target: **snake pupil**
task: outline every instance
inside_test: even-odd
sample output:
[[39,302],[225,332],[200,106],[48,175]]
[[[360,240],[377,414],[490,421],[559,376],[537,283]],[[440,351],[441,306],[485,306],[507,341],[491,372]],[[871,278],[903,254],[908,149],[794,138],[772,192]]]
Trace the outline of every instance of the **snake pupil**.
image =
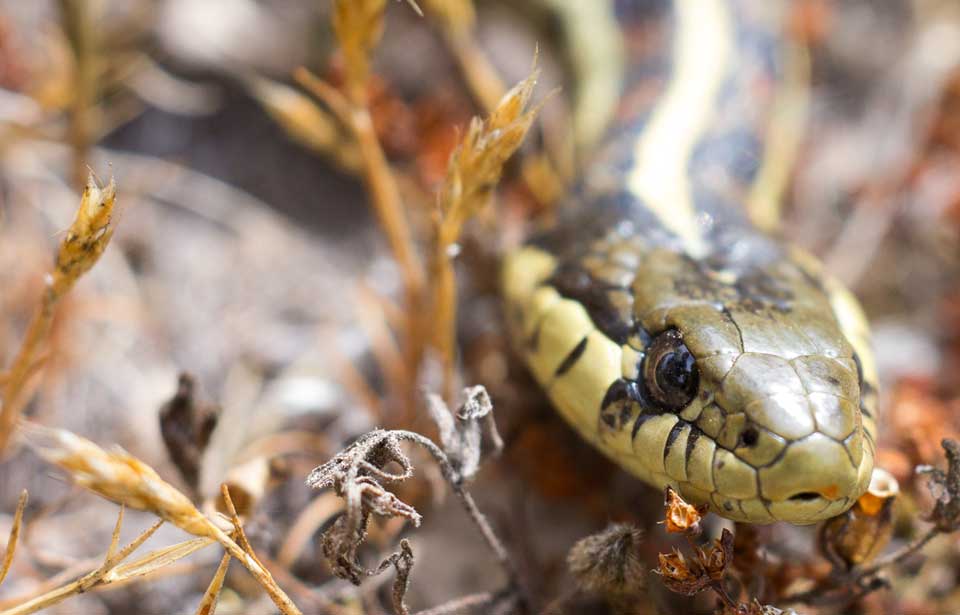
[[679,410],[689,404],[698,390],[699,376],[694,357],[683,343],[681,334],[675,330],[668,330],[655,338],[649,347],[644,362],[644,375],[649,393],[653,400],[667,410]]

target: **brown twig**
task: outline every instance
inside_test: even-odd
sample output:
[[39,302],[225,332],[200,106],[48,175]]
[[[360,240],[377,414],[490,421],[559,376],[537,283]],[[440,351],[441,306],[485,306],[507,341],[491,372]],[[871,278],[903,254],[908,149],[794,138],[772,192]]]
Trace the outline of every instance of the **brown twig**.
[[28,491],[23,489],[20,494],[8,540],[6,545],[5,552],[0,568],[0,585],[3,582],[11,567],[16,549],[22,525],[23,516],[28,498]]
[[116,188],[113,180],[101,188],[92,173],[88,177],[77,214],[60,245],[53,271],[45,278],[45,288],[40,302],[29,323],[20,348],[6,374],[6,380],[2,388],[2,408],[0,412],[0,455],[2,455],[13,432],[16,422],[27,402],[26,386],[30,377],[35,371],[38,359],[49,336],[58,303],[84,274],[95,264],[109,243],[114,231],[113,216],[116,193]]
[[71,105],[69,115],[69,140],[73,150],[73,179],[77,187],[82,186],[86,176],[90,150],[94,137],[98,130],[95,104],[98,93],[98,77],[99,71],[97,30],[92,12],[94,4],[86,0],[59,0],[59,6],[63,28],[70,43],[74,61],[73,72]]
[[222,586],[232,558],[228,553],[224,553],[216,571],[201,600],[196,611],[196,615],[214,615]]

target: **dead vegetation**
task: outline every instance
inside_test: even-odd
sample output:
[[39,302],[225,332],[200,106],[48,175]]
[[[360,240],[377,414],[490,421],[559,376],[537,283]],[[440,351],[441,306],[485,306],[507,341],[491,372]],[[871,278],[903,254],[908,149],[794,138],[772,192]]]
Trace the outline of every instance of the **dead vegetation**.
[[[0,219],[0,359],[0,526],[8,536],[0,571],[0,614],[129,611],[374,614],[533,613],[951,613],[960,608],[956,531],[960,525],[960,451],[956,445],[960,315],[956,298],[959,142],[955,112],[960,54],[923,55],[944,32],[960,31],[960,16],[917,2],[903,41],[910,52],[871,87],[864,60],[841,45],[857,16],[815,0],[798,3],[790,31],[812,48],[812,70],[826,96],[838,75],[858,77],[868,102],[860,125],[829,106],[813,107],[812,127],[788,198],[798,241],[826,256],[880,318],[879,341],[889,388],[880,458],[887,469],[854,508],[817,529],[733,527],[667,492],[664,514],[652,513],[651,494],[596,457],[559,424],[512,361],[496,309],[494,252],[517,240],[563,189],[565,135],[528,139],[547,97],[534,92],[538,80],[556,82],[557,62],[530,42],[519,79],[502,78],[488,49],[517,42],[480,40],[485,12],[470,1],[333,0],[327,5],[332,58],[305,58],[272,72],[237,50],[207,62],[219,85],[191,83],[153,56],[145,40],[203,11],[172,0],[118,17],[81,0],[63,0],[48,17],[47,66],[30,67],[7,25],[17,11],[0,3],[0,80],[17,105],[0,110],[11,202]],[[154,107],[200,116],[217,105],[209,90],[231,87],[244,91],[280,132],[312,155],[311,174],[344,173],[364,186],[376,232],[337,229],[308,234],[269,213],[267,205],[201,172],[151,155],[102,150],[104,138]],[[451,64],[435,78],[448,89],[410,93],[379,72],[379,63],[398,50],[397,38],[428,36]],[[891,104],[889,89],[920,70],[927,84],[894,101],[896,122],[875,169],[837,153],[871,150],[873,128]],[[249,144],[247,174],[283,174],[285,163]],[[60,228],[75,209],[49,272],[41,270],[50,227]],[[318,197],[345,212],[362,207],[329,190]],[[37,183],[57,207],[23,206]],[[107,158],[121,188],[93,176]],[[71,490],[66,481],[118,506],[107,509]],[[270,11],[260,6],[253,23],[271,33]],[[597,24],[562,23],[582,36]],[[87,176],[78,208],[71,190]],[[188,221],[163,226],[174,209]],[[202,401],[202,389],[217,391],[214,403]],[[117,202],[128,212],[118,230]]]

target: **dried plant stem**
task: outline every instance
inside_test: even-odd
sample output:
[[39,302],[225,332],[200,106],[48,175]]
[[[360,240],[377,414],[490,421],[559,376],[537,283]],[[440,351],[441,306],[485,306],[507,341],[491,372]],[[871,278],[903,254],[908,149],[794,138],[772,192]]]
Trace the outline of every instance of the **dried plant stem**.
[[74,62],[72,90],[73,97],[69,114],[69,140],[73,150],[73,180],[76,186],[83,186],[87,171],[87,163],[93,138],[97,131],[97,127],[95,103],[98,86],[97,34],[92,13],[92,3],[88,0],[59,0],[59,5],[62,24],[71,46]]
[[482,592],[468,595],[457,598],[440,605],[424,610],[416,612],[414,615],[456,615],[470,609],[485,605],[490,605],[502,597],[500,594],[489,592]]
[[23,490],[19,498],[3,559],[0,565],[0,585],[2,583],[11,568],[18,541],[21,528],[24,511],[28,500],[28,494],[27,490]]
[[863,568],[857,573],[858,578],[862,579],[874,575],[882,569],[898,563],[924,547],[925,545],[942,532],[937,527],[932,527],[925,533],[916,539],[891,553],[883,557],[878,558],[874,563],[869,566]]
[[214,615],[217,603],[228,568],[232,557],[226,552],[222,557],[221,561],[196,610],[196,615]]
[[[365,85],[361,96],[359,87],[350,88],[352,95],[349,99],[341,92],[302,67],[293,72],[295,80],[325,104],[352,133],[359,147],[363,175],[375,213],[399,268],[403,282],[406,313],[404,355],[405,362],[415,372],[423,357],[424,301],[425,273],[403,205],[398,186],[376,134],[369,110],[366,106]],[[411,375],[403,398],[405,406],[411,414],[416,402],[416,377]]]
[[403,430],[397,430],[393,432],[399,439],[415,442],[427,450],[437,463],[443,475],[459,499],[471,519],[478,528],[485,541],[505,571],[511,588],[519,588],[519,576],[506,548],[494,531],[486,517],[478,508],[470,492],[465,488],[463,479],[453,466],[445,452],[431,440],[415,432]]
[[113,231],[112,217],[116,194],[116,187],[112,180],[104,188],[99,185],[91,173],[87,181],[76,217],[61,243],[54,269],[45,279],[45,288],[38,306],[30,320],[22,344],[6,374],[6,378],[2,388],[2,408],[0,412],[0,454],[1,456],[13,432],[16,421],[27,402],[26,385],[31,375],[35,373],[44,345],[49,336],[58,303],[72,288],[80,277],[96,263],[112,237]]
[[453,53],[465,81],[473,96],[483,109],[487,112],[492,112],[506,91],[506,86],[490,60],[472,35],[464,34],[444,29],[444,39],[449,50]]
[[[921,549],[934,538],[943,532],[936,527],[931,527],[928,531],[909,543],[890,553],[875,560],[871,565],[851,571],[850,575],[840,578],[836,584],[828,588],[817,586],[806,591],[787,596],[783,599],[783,603],[803,603],[813,605],[821,605],[845,603],[851,603],[860,596],[873,590],[880,586],[872,582],[878,573],[884,569],[896,565]],[[863,589],[863,593],[856,592]]]
[[424,283],[423,269],[413,243],[412,234],[405,216],[398,186],[388,164],[375,132],[369,111],[364,107],[358,107],[339,91],[304,68],[298,68],[294,73],[295,80],[330,108],[340,121],[349,128],[356,139],[360,148],[365,179],[376,214],[387,238],[392,252],[400,267],[407,295],[419,296]]
[[303,550],[307,546],[318,529],[328,520],[340,512],[344,508],[340,498],[330,491],[316,497],[305,507],[301,509],[283,541],[276,558],[277,563],[286,568],[292,567]]
[[430,283],[432,294],[432,315],[433,343],[440,353],[444,372],[443,396],[450,403],[456,388],[456,316],[457,293],[453,260],[459,249],[457,244],[467,221],[478,214],[488,203],[501,176],[504,165],[520,145],[532,123],[538,109],[527,109],[539,71],[533,69],[530,76],[493,104],[491,111],[486,119],[474,118],[449,160],[445,180],[438,195],[434,218],[434,241],[430,264]]
[[119,564],[138,548],[163,524],[163,520],[159,520],[130,543],[118,550],[120,528],[122,524],[124,507],[121,507],[113,533],[110,546],[101,566],[77,580],[0,613],[0,615],[28,615],[59,603],[72,595],[89,591],[97,586],[109,584],[120,579],[115,573]]

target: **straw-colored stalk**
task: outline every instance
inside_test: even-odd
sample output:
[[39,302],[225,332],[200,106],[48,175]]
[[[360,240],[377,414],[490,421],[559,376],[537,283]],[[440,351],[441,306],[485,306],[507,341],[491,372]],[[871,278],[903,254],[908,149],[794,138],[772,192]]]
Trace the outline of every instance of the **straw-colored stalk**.
[[95,104],[98,93],[98,76],[100,72],[96,20],[92,12],[93,4],[87,0],[59,0],[59,5],[62,25],[70,44],[73,57],[73,69],[71,105],[69,112],[69,139],[73,152],[73,178],[77,186],[83,185],[92,142],[98,130],[98,121]]
[[0,585],[2,583],[11,568],[22,525],[23,516],[28,498],[28,492],[23,490],[19,498],[3,559],[0,563]]
[[114,231],[113,217],[116,194],[116,188],[112,178],[106,186],[100,186],[91,172],[88,178],[75,219],[61,242],[53,270],[45,279],[45,287],[41,300],[28,325],[22,345],[6,373],[2,388],[2,408],[0,412],[0,456],[5,449],[22,409],[28,401],[25,394],[27,382],[38,367],[40,354],[50,334],[57,304],[69,291],[81,276],[91,269],[108,245]]
[[461,73],[474,98],[487,113],[493,112],[504,95],[506,87],[499,74],[475,38],[476,12],[472,0],[422,0],[428,15],[437,22],[447,47],[456,59]]
[[101,589],[108,586],[128,582],[151,574],[167,567],[173,563],[215,542],[208,538],[196,538],[173,545],[152,551],[137,559],[128,563],[121,563],[146,541],[162,524],[162,520],[155,523],[122,549],[118,549],[120,529],[123,517],[122,507],[108,551],[101,565],[92,571],[73,581],[37,595],[11,601],[16,605],[4,611],[0,611],[0,615],[29,615],[60,603],[73,595]]
[[[415,374],[422,360],[425,323],[424,303],[425,273],[402,202],[398,185],[377,137],[369,110],[365,107],[356,107],[338,90],[301,67],[293,74],[298,83],[327,105],[344,124],[349,127],[359,147],[364,179],[379,224],[385,235],[403,280],[405,317],[403,330],[404,350],[404,362]],[[416,407],[416,377],[410,377],[406,391],[401,398],[408,414]]]
[[344,58],[347,95],[354,106],[362,108],[367,107],[367,88],[370,75],[370,54],[382,37],[384,25],[385,0],[335,0],[332,19],[334,31]]
[[224,553],[215,574],[203,596],[196,612],[197,615],[214,615],[222,586],[232,558],[229,553]]
[[[151,467],[122,450],[107,452],[92,442],[67,431],[23,422],[21,430],[27,443],[37,454],[66,471],[79,485],[121,505],[150,512],[191,534],[219,542],[231,556],[241,562],[261,585],[284,615],[301,614],[297,607],[276,583],[268,571],[260,564],[247,543],[242,531],[238,532],[243,547],[194,507],[188,497],[161,479]],[[240,523],[233,514],[235,527]],[[232,512],[232,502],[227,501]]]
[[539,108],[527,109],[539,72],[534,70],[530,76],[509,91],[485,120],[475,117],[458,145],[450,157],[445,180],[438,197],[434,218],[434,240],[429,277],[432,299],[433,343],[440,353],[444,368],[444,397],[450,402],[456,385],[454,381],[456,314],[456,287],[453,263],[464,224],[486,205],[500,179],[504,165],[521,144]]
[[330,108],[340,121],[350,129],[359,146],[364,178],[378,221],[386,236],[392,253],[400,268],[408,301],[417,302],[424,283],[423,269],[413,241],[413,236],[403,206],[398,185],[377,137],[369,110],[365,107],[358,107],[341,92],[304,68],[298,68],[294,74],[295,80]]

